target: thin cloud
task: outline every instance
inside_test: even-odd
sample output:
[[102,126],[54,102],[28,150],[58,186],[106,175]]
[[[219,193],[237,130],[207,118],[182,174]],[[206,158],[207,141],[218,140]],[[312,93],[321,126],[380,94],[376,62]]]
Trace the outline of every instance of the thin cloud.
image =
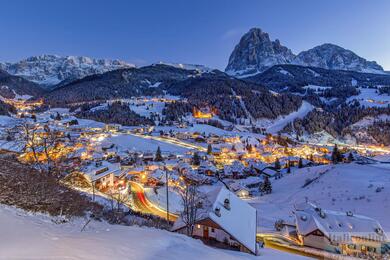
[[241,28],[234,28],[227,31],[223,34],[221,38],[224,40],[229,40],[238,38],[242,36],[246,31],[245,29]]

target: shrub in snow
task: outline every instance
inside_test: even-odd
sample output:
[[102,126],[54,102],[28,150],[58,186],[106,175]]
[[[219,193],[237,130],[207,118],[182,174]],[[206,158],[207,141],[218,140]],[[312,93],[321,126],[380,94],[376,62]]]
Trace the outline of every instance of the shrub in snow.
[[278,219],[277,222],[276,220],[274,226],[276,231],[281,231],[283,228],[284,221],[282,219]]

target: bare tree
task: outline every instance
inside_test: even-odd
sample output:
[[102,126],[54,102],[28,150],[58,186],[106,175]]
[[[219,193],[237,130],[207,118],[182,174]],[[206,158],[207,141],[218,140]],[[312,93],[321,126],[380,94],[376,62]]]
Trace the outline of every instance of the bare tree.
[[[111,211],[119,213],[121,210],[121,206],[129,202],[130,200],[129,195],[127,190],[123,191],[112,188],[106,193],[108,196],[110,200]],[[116,201],[116,206],[115,204]]]
[[206,201],[205,196],[198,191],[197,187],[193,184],[187,184],[181,192],[180,194],[182,200],[183,210],[181,214],[181,218],[184,223],[186,227],[187,235],[191,237],[196,221],[200,218],[201,209],[205,207]]
[[24,149],[23,159],[37,168],[40,172],[51,176],[58,177],[62,176],[63,172],[66,168],[65,161],[74,150],[74,145],[73,141],[65,138],[64,137],[62,132],[51,129],[48,125],[41,126],[27,122],[25,122],[20,125],[16,126],[17,131],[13,131],[17,133],[15,139],[23,145]]
[[117,212],[119,212],[121,211],[121,207],[122,205],[126,205],[130,200],[130,198],[128,192],[129,191],[122,191],[118,190],[116,197],[117,205]]

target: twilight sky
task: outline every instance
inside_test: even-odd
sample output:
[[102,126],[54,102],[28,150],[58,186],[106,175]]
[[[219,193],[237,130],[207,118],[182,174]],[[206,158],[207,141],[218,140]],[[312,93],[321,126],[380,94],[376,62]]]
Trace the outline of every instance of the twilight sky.
[[293,1],[289,0],[270,1],[266,0],[198,0],[194,1],[178,0],[141,0],[137,1],[115,0],[0,0],[0,61],[14,61],[39,54],[82,55],[100,58],[109,58],[120,59],[140,65],[144,65],[160,61],[202,64],[215,68],[224,69],[230,54],[241,35],[253,27],[258,27],[269,33],[272,39],[279,38],[282,44],[290,48],[296,53],[326,42],[334,43],[348,49],[369,60],[374,60],[390,71],[390,0],[330,0],[324,1],[302,0]]

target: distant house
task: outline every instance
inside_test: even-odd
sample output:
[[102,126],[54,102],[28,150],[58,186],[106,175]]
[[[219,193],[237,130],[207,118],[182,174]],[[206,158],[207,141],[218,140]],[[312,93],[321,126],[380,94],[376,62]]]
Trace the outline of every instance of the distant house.
[[218,171],[216,167],[211,163],[210,163],[207,161],[202,161],[199,167],[198,168],[198,172],[202,174],[204,174],[210,176],[214,176],[217,172]]
[[104,128],[106,130],[104,131],[116,132],[120,130],[121,130],[122,126],[119,124],[106,124]]
[[155,154],[151,152],[145,152],[142,157],[142,160],[145,162],[149,162],[154,160],[155,156]]
[[212,184],[213,182],[213,181],[212,177],[206,176],[198,173],[198,172],[194,170],[190,170],[186,172],[184,172],[181,176],[186,180],[184,181],[199,185],[204,184]]
[[239,161],[234,161],[232,165],[225,165],[224,168],[224,176],[227,177],[231,178],[238,179],[245,177],[244,169],[245,169],[244,165]]
[[[257,213],[256,209],[240,199],[235,194],[223,187],[220,187],[207,194],[207,203],[198,215],[193,232],[192,236],[200,239],[207,244],[210,244],[217,247],[230,248],[249,253],[256,254],[256,226]],[[186,227],[181,217],[179,217],[173,227],[173,231],[186,234]]]
[[250,190],[246,187],[242,185],[239,183],[234,182],[230,184],[228,184],[228,185],[231,191],[233,191],[238,197],[243,198],[248,198],[250,195]]
[[389,241],[379,222],[371,218],[359,215],[355,215],[351,212],[341,212],[324,210],[311,203],[306,203],[296,206],[295,215],[297,238],[303,245],[316,248],[327,251],[340,253],[357,257],[365,256],[378,257],[381,255],[385,243]]

